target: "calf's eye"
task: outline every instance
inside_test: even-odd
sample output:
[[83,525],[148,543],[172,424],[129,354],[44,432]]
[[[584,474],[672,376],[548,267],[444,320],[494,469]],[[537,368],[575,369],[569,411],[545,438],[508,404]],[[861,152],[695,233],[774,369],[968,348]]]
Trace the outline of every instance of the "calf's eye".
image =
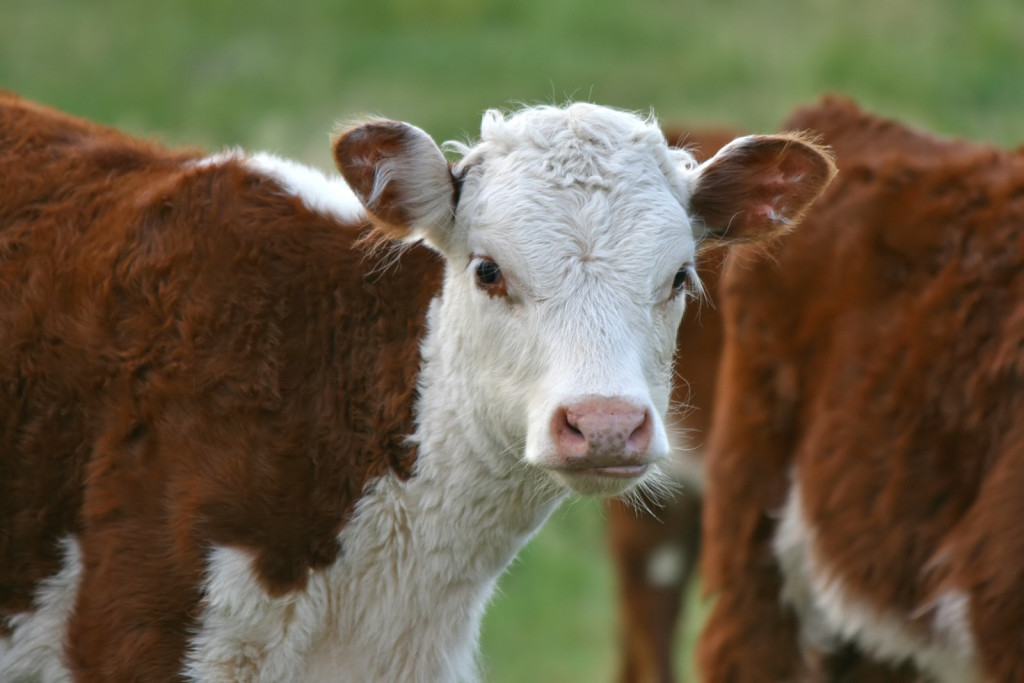
[[674,295],[683,291],[686,286],[689,279],[689,268],[683,266],[675,275],[672,284],[672,290]]
[[477,261],[474,267],[474,274],[476,285],[491,296],[503,296],[507,295],[507,287],[505,279],[499,266],[491,259],[484,257],[478,257]]
[[500,269],[497,264],[492,261],[482,259],[476,268],[476,279],[478,284],[483,287],[487,287],[495,284],[501,280],[502,276]]

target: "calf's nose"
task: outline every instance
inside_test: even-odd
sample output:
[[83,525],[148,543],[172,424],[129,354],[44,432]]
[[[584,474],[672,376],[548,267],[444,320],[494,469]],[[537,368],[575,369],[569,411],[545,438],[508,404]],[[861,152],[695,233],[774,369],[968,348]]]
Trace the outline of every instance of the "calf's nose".
[[569,469],[586,469],[616,467],[633,467],[646,465],[652,437],[653,426],[647,409],[620,398],[597,397],[559,407],[553,416],[551,426],[556,453],[561,465]]

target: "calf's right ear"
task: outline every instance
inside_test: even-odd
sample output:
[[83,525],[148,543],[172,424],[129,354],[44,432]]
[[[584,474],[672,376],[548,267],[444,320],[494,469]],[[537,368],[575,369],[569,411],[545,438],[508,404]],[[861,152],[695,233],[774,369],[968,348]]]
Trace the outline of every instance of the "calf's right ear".
[[825,190],[837,172],[831,151],[802,133],[764,136],[750,136],[739,138],[726,145],[713,157],[695,169],[697,175],[689,207],[692,215],[702,223],[705,229],[704,238],[743,241],[757,240],[790,230],[797,225],[811,204]]
[[420,129],[405,123],[387,120],[372,120],[343,131],[334,139],[332,147],[337,167],[366,209],[372,222],[387,235],[396,238],[421,238],[442,249],[454,219],[457,188],[448,163],[440,149],[430,136]]

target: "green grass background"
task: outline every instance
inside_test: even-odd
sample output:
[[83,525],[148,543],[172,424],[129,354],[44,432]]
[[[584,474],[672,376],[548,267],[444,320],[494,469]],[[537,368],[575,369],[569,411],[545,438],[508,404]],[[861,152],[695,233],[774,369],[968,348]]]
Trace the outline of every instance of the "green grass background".
[[[1024,143],[1024,4],[1017,0],[563,0],[312,0],[231,2],[219,0],[0,0],[0,86],[65,110],[172,144],[266,149],[329,169],[328,134],[337,121],[368,113],[412,121],[440,139],[473,137],[483,109],[574,98],[656,113],[665,121],[692,124],[729,124],[753,131],[772,130],[793,107],[826,92],[844,92],[871,108],[940,132],[1016,146]],[[497,682],[610,681],[616,659],[612,579],[605,552],[601,507],[593,502],[577,502],[558,513],[505,576],[484,627],[483,654],[488,680]],[[690,634],[699,624],[699,614],[687,627]]]

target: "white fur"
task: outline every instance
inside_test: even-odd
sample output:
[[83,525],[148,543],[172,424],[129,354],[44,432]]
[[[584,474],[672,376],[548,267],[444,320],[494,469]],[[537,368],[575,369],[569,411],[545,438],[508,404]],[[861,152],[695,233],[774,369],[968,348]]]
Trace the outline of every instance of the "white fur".
[[910,659],[924,672],[940,683],[963,683],[980,680],[975,646],[967,628],[969,607],[967,596],[960,593],[946,593],[934,604],[933,637],[924,640],[907,626],[908,616],[891,610],[881,610],[861,599],[844,584],[841,576],[818,557],[815,548],[815,531],[808,522],[802,508],[798,477],[794,477],[774,543],[775,553],[784,577],[783,599],[794,607],[799,614],[803,639],[814,647],[827,651],[844,642],[852,642],[879,659],[898,662]]
[[690,558],[687,551],[687,547],[680,543],[668,542],[655,547],[646,558],[646,580],[651,585],[659,587],[673,587],[680,583],[686,575],[689,566]]
[[943,644],[953,651],[974,654],[975,647],[970,626],[970,598],[964,591],[950,590],[939,595],[929,604],[923,612],[933,614],[932,627],[935,640]]
[[[680,267],[695,261],[695,242],[685,207],[693,181],[692,159],[685,153],[668,149],[656,125],[627,113],[579,103],[564,110],[541,107],[506,118],[493,111],[485,116],[480,144],[465,153],[455,172],[465,178],[448,255],[451,266],[444,299],[444,343],[460,347],[470,366],[485,367],[492,380],[466,399],[488,405],[487,419],[511,444],[525,437],[525,461],[547,468],[557,460],[549,426],[556,408],[593,396],[619,397],[647,409],[655,425],[652,450],[659,459],[668,456],[669,445],[664,423],[670,391],[672,354],[685,297],[669,297],[671,280]],[[473,256],[488,256],[499,265],[509,284],[509,301],[482,296],[472,285],[472,268],[458,268]],[[562,476],[563,483],[585,494],[593,483]],[[501,353],[495,353],[495,340],[501,340]]]
[[265,175],[277,181],[287,192],[300,198],[308,209],[345,223],[363,219],[366,213],[364,207],[348,184],[339,176],[328,177],[320,171],[291,160],[281,158],[265,152],[249,154],[237,149],[212,155],[195,163],[197,167],[217,166],[232,162],[242,163],[254,171]]
[[38,584],[33,602],[34,610],[13,616],[8,620],[12,635],[8,638],[0,638],[0,672],[5,683],[15,683],[21,681],[37,683],[63,683],[71,680],[65,664],[63,651],[67,621],[75,602],[82,569],[80,549],[76,539],[68,537],[62,541],[63,559],[61,571]]

